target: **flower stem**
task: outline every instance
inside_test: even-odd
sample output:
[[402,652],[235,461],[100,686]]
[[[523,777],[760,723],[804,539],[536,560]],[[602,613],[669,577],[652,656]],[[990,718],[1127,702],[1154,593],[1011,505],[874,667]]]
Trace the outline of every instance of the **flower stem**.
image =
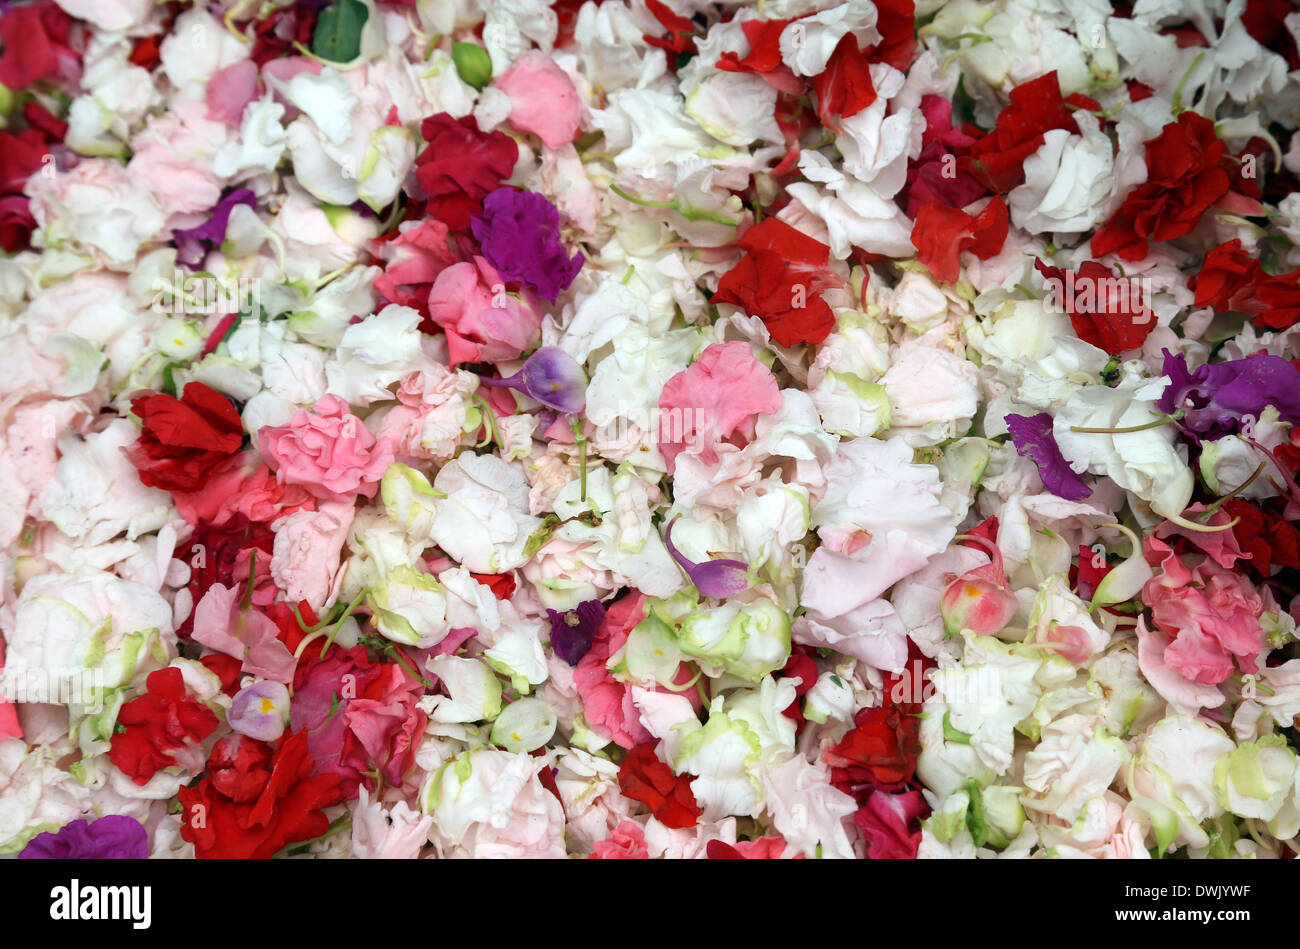
[[586,484],[587,480],[587,438],[582,431],[582,421],[577,418],[571,418],[570,423],[579,450],[580,468],[580,499],[584,504],[587,500]]
[[1071,426],[1070,430],[1073,432],[1091,434],[1116,434],[1133,433],[1153,429],[1176,421],[1175,416],[1164,416],[1154,421],[1136,426],[1117,428],[1108,428]]

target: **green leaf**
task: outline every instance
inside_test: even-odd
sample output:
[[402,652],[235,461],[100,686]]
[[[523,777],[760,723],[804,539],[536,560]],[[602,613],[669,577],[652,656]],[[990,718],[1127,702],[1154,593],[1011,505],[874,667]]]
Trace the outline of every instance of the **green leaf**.
[[313,38],[312,52],[322,59],[338,63],[346,63],[355,60],[360,54],[360,37],[369,15],[369,9],[359,0],[340,0],[321,12]]
[[559,521],[558,516],[549,513],[543,521],[542,526],[532,533],[527,540],[523,549],[523,556],[530,558],[534,556],[550,540]]

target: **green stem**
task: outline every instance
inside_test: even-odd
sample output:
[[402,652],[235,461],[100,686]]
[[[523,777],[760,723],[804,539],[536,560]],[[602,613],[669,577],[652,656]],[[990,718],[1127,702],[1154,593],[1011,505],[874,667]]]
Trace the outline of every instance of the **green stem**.
[[1156,420],[1142,425],[1119,428],[1098,428],[1073,426],[1069,429],[1073,432],[1092,434],[1119,434],[1139,432],[1156,428],[1176,421],[1175,416],[1164,416]]
[[673,211],[680,214],[689,221],[693,222],[703,220],[734,227],[740,223],[717,213],[704,211],[688,206],[682,206],[679,200],[667,201],[651,201],[638,198],[624,191],[612,182],[608,188],[620,197],[629,202],[640,206]]
[[584,504],[587,500],[586,484],[587,480],[587,438],[581,428],[582,423],[580,419],[574,418],[569,421],[579,450],[580,468],[580,499]]
[[329,634],[320,654],[323,659],[328,649],[333,643],[344,622],[353,612],[359,605],[368,591],[368,588],[363,588],[357,595],[354,600],[349,603]]
[[1176,115],[1185,109],[1181,104],[1181,95],[1184,86],[1191,74],[1196,68],[1204,57],[1204,53],[1199,53],[1180,79],[1173,93],[1172,101],[1173,111]]

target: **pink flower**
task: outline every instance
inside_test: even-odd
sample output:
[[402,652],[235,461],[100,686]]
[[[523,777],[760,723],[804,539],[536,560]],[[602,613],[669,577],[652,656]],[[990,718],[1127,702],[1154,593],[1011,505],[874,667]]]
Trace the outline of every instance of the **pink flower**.
[[331,394],[320,398],[311,411],[299,410],[287,426],[264,427],[258,433],[262,454],[275,465],[278,480],[284,485],[302,485],[319,499],[332,500],[358,494],[369,498],[375,495],[380,480],[395,457],[390,440],[375,438],[340,398]]
[[481,257],[475,257],[473,263],[461,262],[442,270],[433,282],[428,301],[429,317],[445,331],[449,347],[449,361],[454,364],[513,359],[538,342],[540,334],[540,317],[534,308],[519,297],[506,293],[504,281],[493,267]]
[[240,60],[220,70],[209,80],[206,90],[207,118],[239,127],[244,110],[257,96],[258,66],[253,60]]
[[430,286],[441,272],[458,261],[458,257],[448,246],[448,226],[432,217],[419,222],[408,222],[411,226],[404,226],[395,238],[375,244],[375,256],[388,262],[383,274],[375,280],[375,288],[390,302],[420,309],[416,293],[422,286],[426,295]]
[[523,54],[494,84],[509,97],[513,108],[508,116],[510,124],[520,131],[536,134],[548,148],[557,149],[573,141],[581,123],[581,104],[570,77],[545,53],[536,50]]
[[1186,679],[1203,684],[1218,684],[1232,675],[1234,663],[1244,672],[1253,672],[1264,639],[1260,618],[1264,610],[1263,600],[1244,575],[1221,567],[1213,558],[1205,557],[1192,569],[1166,544],[1152,536],[1145,537],[1144,546],[1147,561],[1162,568],[1143,588],[1142,599],[1151,608],[1155,626],[1169,635],[1172,641],[1164,653],[1163,663]]
[[915,859],[922,836],[919,826],[912,826],[930,810],[920,791],[909,791],[893,794],[876,790],[867,800],[866,804],[854,814],[854,818],[867,843],[867,855],[869,859]]
[[299,511],[275,523],[275,539],[270,572],[275,581],[286,593],[290,603],[306,600],[313,609],[320,609],[328,602],[339,577],[341,551],[355,514],[355,507],[350,498],[337,501],[323,502],[319,511]]
[[695,363],[667,381],[660,397],[659,448],[665,459],[669,474],[674,474],[677,455],[689,447],[707,464],[717,464],[717,446],[722,440],[742,445],[754,436],[754,423],[759,415],[776,412],[781,407],[781,397],[775,376],[754,357],[749,342],[736,341],[710,345]]
[[278,627],[269,617],[254,609],[242,611],[239,588],[228,588],[218,583],[210,587],[195,609],[192,638],[198,643],[243,661],[241,672],[285,683],[291,681],[297,661],[278,637]]
[[266,523],[299,510],[312,510],[315,505],[314,498],[300,485],[281,485],[265,464],[252,465],[256,457],[250,453],[241,453],[230,458],[210,475],[202,490],[193,492],[173,492],[173,498],[179,512],[188,523],[195,525],[202,523],[216,527],[223,526],[236,516],[241,514],[256,523]]
[[643,831],[640,825],[632,821],[625,820],[618,825],[607,840],[599,841],[594,844],[592,859],[650,859]]
[[[608,737],[621,747],[629,749],[640,743],[654,740],[654,736],[642,725],[641,714],[633,700],[632,688],[611,676],[606,668],[607,659],[624,646],[632,629],[645,618],[643,594],[634,592],[609,607],[589,649],[573,669],[573,683],[582,698],[585,721],[598,733]],[[687,681],[691,675],[683,662],[674,681],[677,685]],[[697,691],[692,689],[684,693],[698,712],[701,702]],[[659,686],[655,691],[672,692]]]

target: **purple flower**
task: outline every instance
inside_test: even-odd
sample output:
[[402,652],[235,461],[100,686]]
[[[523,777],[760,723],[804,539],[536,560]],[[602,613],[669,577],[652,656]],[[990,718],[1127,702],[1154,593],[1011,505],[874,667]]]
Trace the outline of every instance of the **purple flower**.
[[1040,413],[1031,417],[1010,413],[1005,418],[1018,454],[1031,457],[1037,467],[1045,487],[1058,497],[1073,501],[1079,501],[1091,495],[1092,490],[1069,465],[1064,458],[1053,434],[1053,419],[1049,413]]
[[39,834],[31,840],[19,856],[28,859],[145,859],[148,855],[148,837],[144,827],[133,818],[119,815],[109,815],[89,823],[85,820],[76,820],[67,824],[56,833],[47,832]]
[[557,347],[541,347],[526,361],[520,372],[503,379],[480,378],[481,383],[490,386],[515,388],[551,409],[565,413],[581,412],[585,404],[586,379],[581,367],[568,353]]
[[257,201],[253,190],[242,188],[231,192],[221,199],[212,211],[210,219],[206,223],[190,229],[172,230],[173,239],[178,249],[178,260],[191,269],[197,268],[208,251],[220,245],[225,239],[231,212],[236,205],[243,204],[255,209]]
[[1190,373],[1184,355],[1174,355],[1165,349],[1162,372],[1171,379],[1157,405],[1168,415],[1182,410],[1181,426],[1193,437],[1213,440],[1240,431],[1246,414],[1257,419],[1269,404],[1276,408],[1282,420],[1293,424],[1300,423],[1300,370],[1283,358],[1264,354],[1227,362],[1204,365]]
[[721,599],[735,595],[749,588],[748,565],[741,561],[725,559],[715,559],[695,564],[679,552],[670,539],[676,518],[668,525],[665,535],[665,542],[670,555],[687,574],[701,595]]
[[235,696],[226,718],[233,730],[249,737],[266,742],[274,742],[283,734],[290,715],[290,697],[284,684],[271,680],[262,680],[253,683],[239,691]]
[[570,258],[560,237],[558,210],[541,194],[502,187],[488,194],[483,203],[483,214],[474,216],[471,221],[472,234],[479,241],[484,256],[505,280],[516,281],[532,288],[542,297],[551,302],[570,285],[583,265],[584,257],[580,252]]
[[595,634],[605,616],[605,607],[597,600],[582,601],[575,609],[563,613],[547,608],[551,624],[551,646],[556,655],[572,666],[576,666],[591,647]]

